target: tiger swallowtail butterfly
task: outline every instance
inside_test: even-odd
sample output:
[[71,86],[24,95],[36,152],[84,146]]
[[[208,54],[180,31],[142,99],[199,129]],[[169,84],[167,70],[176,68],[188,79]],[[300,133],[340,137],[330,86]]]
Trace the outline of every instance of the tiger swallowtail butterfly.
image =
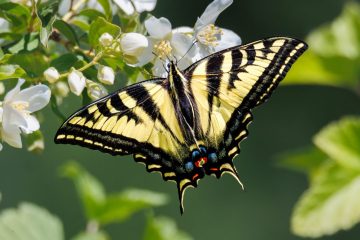
[[125,87],[82,108],[68,118],[58,131],[55,138],[55,143],[75,144],[115,155],[124,155],[133,154],[135,161],[144,163],[148,172],[159,171],[165,181],[172,180],[177,184],[181,213],[183,213],[183,198],[185,190],[190,186],[197,187],[198,181],[206,175],[213,175],[219,178],[225,173],[231,174],[242,185],[232,160],[240,151],[239,144],[248,134],[248,126],[252,119],[252,109],[266,101],[295,61],[307,48],[306,43],[292,38],[279,37],[265,39],[248,44],[232,47],[212,54],[196,62],[184,70],[180,70],[173,61],[168,64],[168,78],[157,78],[141,82]]

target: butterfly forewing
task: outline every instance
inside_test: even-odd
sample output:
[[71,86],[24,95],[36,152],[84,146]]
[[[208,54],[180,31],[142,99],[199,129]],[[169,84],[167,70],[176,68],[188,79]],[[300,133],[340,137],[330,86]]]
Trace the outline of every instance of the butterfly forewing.
[[109,153],[115,155],[134,154],[135,160],[146,164],[148,171],[154,171],[169,172],[174,167],[172,163],[182,158],[187,149],[184,145],[184,140],[171,103],[169,93],[164,85],[163,79],[155,79],[136,84],[114,93],[83,108],[71,116],[62,126],[58,131],[55,140],[56,143],[66,143],[79,145]]
[[227,140],[225,133],[232,136],[235,140],[242,139],[247,133],[243,123],[247,124],[251,118],[251,114],[250,109],[258,105],[267,99],[278,84],[284,77],[292,64],[301,54],[307,48],[306,44],[298,40],[287,38],[270,38],[246,45],[230,48],[214,54],[197,62],[184,71],[185,75],[190,79],[190,84],[198,106],[199,106],[201,126],[206,138],[216,147]]

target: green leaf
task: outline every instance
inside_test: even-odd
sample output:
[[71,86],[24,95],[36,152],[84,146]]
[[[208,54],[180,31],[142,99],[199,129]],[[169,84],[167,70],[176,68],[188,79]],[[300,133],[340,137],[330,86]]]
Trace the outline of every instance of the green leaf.
[[0,64],[8,63],[6,62],[11,58],[12,54],[5,54],[1,56],[0,59]]
[[78,16],[85,16],[89,21],[93,21],[97,19],[96,18],[100,17],[105,19],[106,17],[103,13],[94,9],[87,8],[82,10],[78,13]]
[[113,36],[115,39],[121,32],[121,31],[120,27],[111,23],[107,21],[103,18],[99,17],[91,24],[89,32],[89,42],[91,46],[95,47],[99,45],[99,39],[102,34],[106,32]]
[[314,51],[310,48],[296,61],[291,70],[287,75],[284,81],[285,84],[313,84],[326,85],[355,88],[358,84],[359,72],[359,62],[345,57],[337,56],[326,57],[317,55]]
[[285,83],[294,84],[323,84],[346,87],[355,88],[359,86],[360,68],[360,4],[353,2],[349,2],[345,6],[340,16],[332,22],[317,29],[308,35],[306,42],[309,44],[310,48],[303,56],[301,56],[287,76]]
[[360,118],[356,117],[346,117],[335,123],[330,124],[323,129],[314,137],[314,141],[315,145],[333,159],[343,166],[348,168],[360,170]]
[[90,25],[87,20],[81,17],[78,17],[74,18],[71,22],[71,23],[84,31],[89,31],[90,27]]
[[309,147],[309,148],[296,151],[292,151],[281,154],[278,158],[279,159],[277,163],[279,166],[284,167],[289,169],[303,172],[309,174],[310,180],[314,179],[318,174],[319,171],[323,165],[325,163],[329,160],[328,156],[318,149],[314,147]]
[[57,217],[53,215],[43,208],[37,206],[33,204],[27,203],[21,203],[18,209],[9,209],[3,210],[0,216],[0,239],[13,240],[24,240],[22,239],[31,240],[63,240],[64,236],[63,227],[61,221]]
[[10,57],[8,63],[15,64],[19,65],[21,68],[25,70],[28,76],[28,77],[32,78],[39,77],[43,77],[43,72],[48,68],[48,64],[45,59],[45,56],[39,52],[35,52],[31,53],[26,53],[16,54]]
[[53,25],[57,17],[56,16],[58,9],[59,5],[59,1],[57,0],[50,0],[43,3],[41,3],[37,10],[37,15],[40,20],[41,24],[40,35],[40,40],[42,44],[46,47],[47,47],[49,37],[52,32],[53,28]]
[[89,232],[84,232],[79,234],[73,238],[71,239],[74,240],[107,240],[111,239],[107,236],[107,234],[103,232],[97,232],[93,233]]
[[0,3],[0,17],[2,17],[9,21],[11,24],[11,31],[16,33],[20,33],[21,32],[28,27],[29,20],[31,16],[30,10],[26,7],[20,4],[11,2],[3,2],[5,3]]
[[167,199],[166,195],[149,191],[143,190],[133,189],[129,189],[117,194],[112,194],[107,197],[106,202],[98,216],[97,219],[101,224],[106,224],[114,222],[120,222],[126,220],[134,214],[144,209],[147,209],[151,207],[155,207],[163,205],[167,203]]
[[329,24],[319,28],[314,31],[308,36],[307,40],[313,50],[318,54],[322,56],[341,56],[346,57],[352,59],[358,59],[360,55],[360,7],[359,3],[353,2],[348,2],[345,6],[340,16],[335,19],[334,21]]
[[6,65],[0,65],[0,80],[4,80],[13,78],[17,78],[22,77],[26,74],[24,70],[18,65],[4,64]]
[[74,54],[70,53],[66,53],[66,54],[60,56],[56,58],[51,61],[50,66],[55,67],[59,72],[63,72],[68,71],[74,66],[77,61],[79,61],[78,57]]
[[151,214],[148,218],[146,227],[143,239],[146,240],[166,240],[170,239],[175,240],[188,240],[192,239],[188,234],[178,229],[175,222],[171,219],[166,217],[153,217]]
[[63,174],[74,182],[78,194],[82,202],[85,209],[85,213],[88,219],[97,219],[98,213],[102,207],[105,203],[106,199],[105,190],[102,185],[98,180],[83,169],[75,162],[71,162],[63,166],[62,171]]
[[319,176],[316,181],[303,195],[295,207],[293,213],[291,221],[291,227],[294,234],[304,237],[318,237],[333,234],[340,230],[345,230],[351,228],[360,221],[360,176],[359,172],[344,168],[334,162],[330,162],[324,165]]
[[107,18],[108,19],[110,19],[112,15],[111,4],[110,6],[109,0],[97,0],[98,2],[102,7],[104,11]]
[[39,45],[38,33],[31,33],[23,36],[17,43],[13,45],[8,49],[10,53],[28,52],[32,51],[38,47]]
[[54,24],[53,22],[53,27],[57,29],[61,33],[71,42],[74,44],[80,45],[78,39],[74,30],[71,26],[71,25],[62,20],[58,19],[59,20],[55,20]]

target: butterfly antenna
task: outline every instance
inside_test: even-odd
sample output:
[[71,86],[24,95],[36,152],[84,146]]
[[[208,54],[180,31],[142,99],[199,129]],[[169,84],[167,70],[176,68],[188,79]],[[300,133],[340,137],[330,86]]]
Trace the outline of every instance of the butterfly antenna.
[[177,62],[177,63],[181,61],[190,51],[197,42],[197,40],[193,41],[193,42],[189,48],[186,52]]

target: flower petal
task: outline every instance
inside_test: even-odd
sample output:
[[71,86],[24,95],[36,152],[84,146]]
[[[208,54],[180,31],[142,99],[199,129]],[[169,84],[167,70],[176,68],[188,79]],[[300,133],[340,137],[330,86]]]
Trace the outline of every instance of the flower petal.
[[26,110],[33,112],[37,111],[43,108],[49,103],[51,95],[51,92],[48,86],[41,84],[33,86],[32,86],[21,91],[15,96],[14,97],[12,101],[19,101],[28,102],[29,106]]
[[20,133],[21,133],[19,128],[15,125],[10,125],[6,124],[5,126],[3,123],[3,127],[1,129],[2,140],[7,143],[11,146],[17,148],[22,148],[21,136]]
[[195,24],[194,28],[196,32],[205,26],[209,24],[214,24],[214,23],[221,12],[223,11],[233,3],[233,0],[214,0],[213,2],[209,4],[203,13],[198,19]]
[[39,122],[36,117],[28,114],[27,113],[24,117],[26,121],[26,126],[19,126],[22,131],[27,134],[29,134],[35,131],[39,130],[40,126]]
[[134,10],[133,4],[129,1],[131,0],[114,0],[115,4],[121,9],[128,15],[132,15],[133,14],[135,9]]
[[171,40],[171,45],[173,48],[173,54],[177,57],[184,57],[185,55],[189,55],[187,56],[192,57],[197,53],[197,47],[196,45],[192,46],[193,42],[192,38],[189,36],[182,33],[174,33]]
[[215,46],[215,50],[218,51],[235,46],[240,45],[242,42],[241,38],[234,32],[230,30],[222,28],[222,31],[223,33],[219,42],[218,41],[219,45]]
[[174,33],[181,33],[188,34],[192,34],[194,30],[193,29],[193,28],[186,26],[182,26],[180,27],[175,28],[171,31]]
[[138,33],[132,32],[128,33],[123,34],[120,40],[121,48],[124,54],[137,57],[137,56],[141,55],[145,48],[147,48],[149,44],[147,38],[143,35]]
[[166,63],[165,63],[161,60],[157,58],[155,61],[153,68],[152,67],[152,72],[155,77],[166,77],[167,75],[166,66],[165,68]]
[[148,32],[150,36],[156,39],[163,39],[167,37],[167,36],[171,34],[171,31],[172,27],[170,21],[164,17],[158,18],[151,16],[153,17],[151,17],[145,21],[145,27]]
[[10,104],[6,104],[3,108],[3,114],[2,123],[4,128],[8,125],[12,125],[21,126],[19,125],[25,126],[27,125],[26,121],[23,115],[20,111],[14,109]]
[[4,105],[7,101],[11,101],[13,97],[19,93],[20,92],[20,88],[23,83],[25,83],[25,80],[20,78],[19,77],[17,85],[11,90],[7,93],[4,99]]
[[135,5],[136,11],[140,13],[146,11],[150,11],[154,10],[155,6],[156,6],[157,0],[133,0],[133,4]]
[[153,51],[153,47],[155,43],[154,39],[148,38],[148,47],[143,50],[142,54],[138,56],[138,63],[131,65],[134,66],[142,66],[146,64],[151,61],[154,57]]

